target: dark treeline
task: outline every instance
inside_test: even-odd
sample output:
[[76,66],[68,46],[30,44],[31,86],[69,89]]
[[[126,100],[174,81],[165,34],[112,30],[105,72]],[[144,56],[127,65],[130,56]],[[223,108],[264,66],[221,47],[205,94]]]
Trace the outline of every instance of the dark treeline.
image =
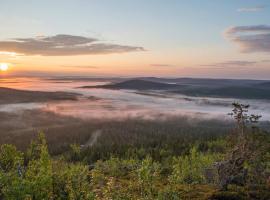
[[[80,160],[83,160],[90,164],[100,159],[105,160],[113,156],[121,158],[144,158],[149,154],[154,160],[159,161],[164,157],[169,155],[174,156],[183,155],[188,153],[192,146],[196,145],[201,151],[207,151],[210,149],[215,149],[218,151],[224,151],[224,147],[219,144],[230,128],[229,122],[226,124],[225,122],[210,120],[212,121],[199,121],[195,119],[193,124],[188,118],[180,118],[176,119],[169,119],[164,121],[140,120],[130,120],[115,122],[109,122],[101,129],[101,133],[97,139],[96,143],[92,146],[82,150]],[[216,143],[209,144],[209,141],[216,141]]]
[[[128,153],[133,153],[137,154],[139,150],[144,149],[146,154],[150,154],[158,160],[159,149],[165,149],[173,155],[178,155],[187,153],[192,145],[196,143],[203,150],[207,150],[207,145],[208,141],[216,140],[225,136],[233,127],[232,121],[226,121],[210,119],[202,119],[186,117],[174,117],[162,119],[149,120],[141,119],[109,120],[94,120],[83,121],[78,119],[61,117],[49,113],[38,114],[30,110],[29,113],[25,112],[23,116],[16,117],[12,120],[19,120],[23,118],[29,121],[36,117],[36,122],[33,123],[37,128],[27,129],[20,129],[12,131],[8,131],[8,127],[4,130],[0,130],[0,144],[14,144],[20,150],[25,151],[28,147],[33,139],[37,137],[38,132],[43,132],[48,142],[48,146],[49,150],[52,155],[60,155],[70,150],[70,145],[86,146],[82,149],[89,164],[100,159],[108,159],[112,154],[120,157],[129,156]],[[87,142],[92,140],[92,137],[95,137],[96,132],[99,132],[93,145],[87,147]],[[41,126],[46,127],[47,124],[48,128],[38,128]]]

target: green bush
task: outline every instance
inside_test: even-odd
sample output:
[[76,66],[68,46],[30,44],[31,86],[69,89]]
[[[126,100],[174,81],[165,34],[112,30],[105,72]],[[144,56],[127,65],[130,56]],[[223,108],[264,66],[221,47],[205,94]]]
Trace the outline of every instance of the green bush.
[[204,153],[198,152],[197,148],[193,147],[188,155],[186,155],[174,158],[172,167],[173,169],[172,173],[169,178],[169,182],[176,184],[197,184],[206,183],[207,178],[206,178],[205,174],[205,170],[212,165],[216,161],[221,158],[221,154],[211,153]]

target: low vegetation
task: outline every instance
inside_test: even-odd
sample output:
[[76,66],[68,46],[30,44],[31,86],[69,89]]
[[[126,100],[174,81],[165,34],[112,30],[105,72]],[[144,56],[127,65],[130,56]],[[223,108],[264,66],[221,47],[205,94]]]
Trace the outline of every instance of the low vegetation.
[[[205,126],[205,122],[197,122],[196,126],[191,123],[192,131],[186,126],[175,125],[166,130],[161,123],[152,123],[141,121],[126,121],[124,127],[122,122],[107,122],[107,127],[101,131],[95,143],[85,147],[79,143],[71,145],[67,148],[51,152],[50,142],[46,142],[45,135],[41,133],[26,150],[22,151],[17,150],[16,146],[9,144],[2,144],[0,151],[0,199],[9,200],[37,200],[41,199],[74,200],[100,199],[131,200],[145,199],[152,200],[157,199],[164,200],[193,199],[204,200],[234,199],[238,200],[245,199],[270,199],[269,177],[270,173],[270,137],[268,133],[254,126],[260,117],[247,114],[248,105],[234,104],[233,115],[237,123],[236,128],[229,134],[224,134],[225,128],[219,134],[216,128]],[[165,121],[171,124],[175,121]]]

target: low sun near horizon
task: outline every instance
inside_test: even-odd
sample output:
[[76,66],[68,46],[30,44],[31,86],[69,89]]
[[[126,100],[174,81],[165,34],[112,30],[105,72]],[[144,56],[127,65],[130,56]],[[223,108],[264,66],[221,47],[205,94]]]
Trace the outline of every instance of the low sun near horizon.
[[5,72],[9,70],[9,64],[7,63],[0,63],[0,71]]

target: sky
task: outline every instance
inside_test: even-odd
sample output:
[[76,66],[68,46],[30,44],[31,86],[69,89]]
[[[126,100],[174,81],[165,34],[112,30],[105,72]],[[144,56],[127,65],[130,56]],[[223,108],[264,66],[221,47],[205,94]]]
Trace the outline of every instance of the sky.
[[194,0],[45,0],[0,0],[0,65],[6,62],[9,66],[9,70],[0,73],[19,75],[49,75],[110,76],[149,76],[172,77],[240,78],[249,79],[270,79],[270,0],[206,0],[202,1]]

